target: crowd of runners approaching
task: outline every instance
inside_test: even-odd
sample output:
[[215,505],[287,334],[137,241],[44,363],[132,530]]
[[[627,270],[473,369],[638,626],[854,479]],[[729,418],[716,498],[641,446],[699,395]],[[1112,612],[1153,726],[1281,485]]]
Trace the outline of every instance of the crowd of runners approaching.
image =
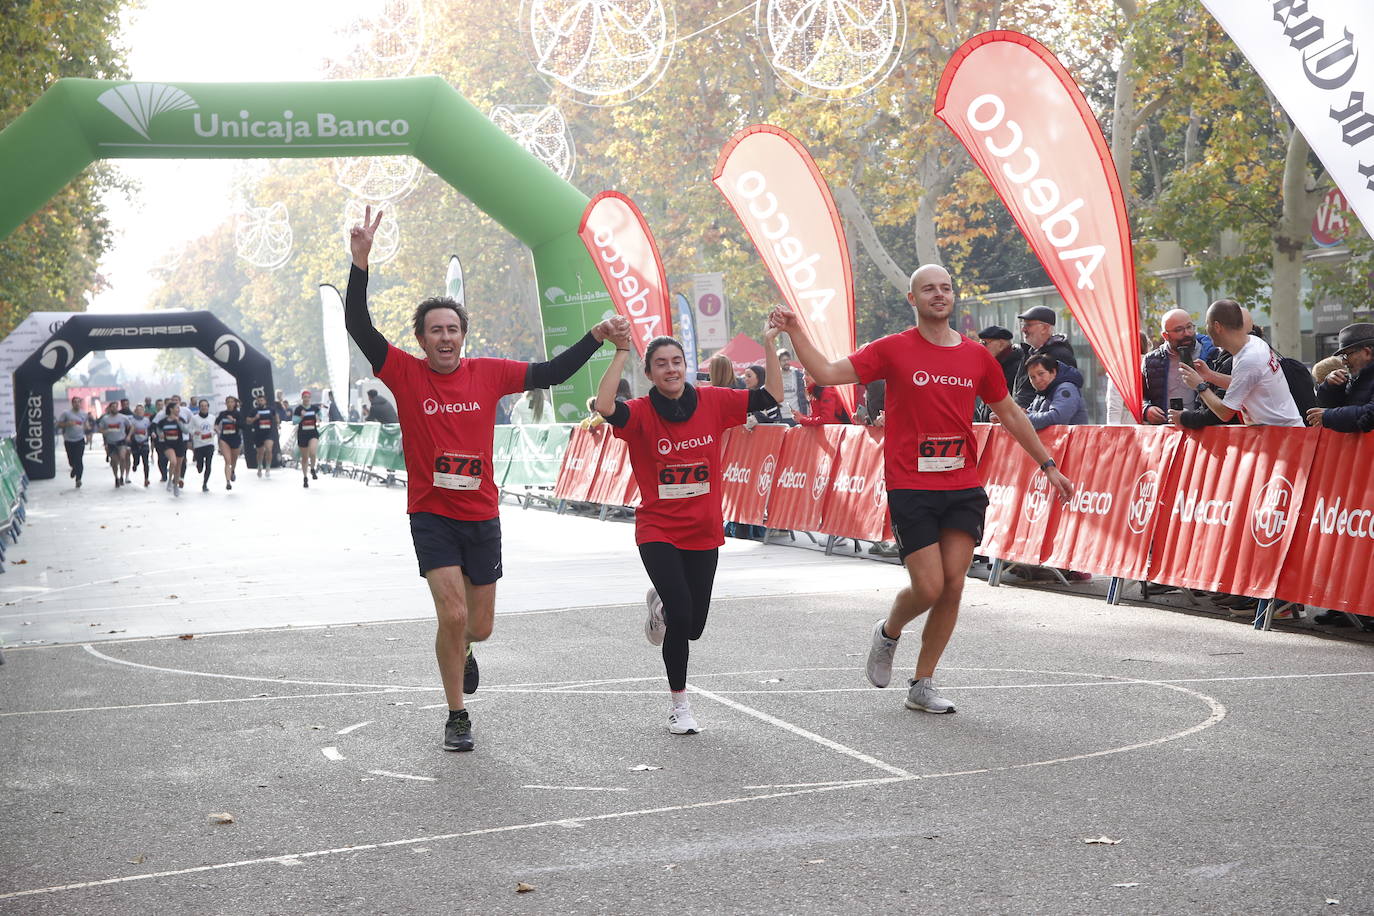
[[215,454],[220,456],[224,490],[233,490],[240,458],[261,477],[270,478],[274,464],[282,469],[281,428],[292,423],[296,428],[296,456],[304,488],[318,478],[319,429],[331,419],[342,419],[330,391],[324,403],[318,403],[307,389],[293,407],[278,390],[274,403],[259,395],[253,404],[245,408],[236,397],[228,396],[216,411],[206,398],[184,400],[177,395],[130,405],[130,400],[109,401],[98,414],[84,409],[83,399],[75,396],[56,420],[57,433],[63,442],[75,488],[83,487],[86,453],[98,438],[116,488],[137,484],[140,469],[143,487],[150,487],[155,462],[160,483],[175,497],[180,497],[188,476],[205,491],[210,490]]

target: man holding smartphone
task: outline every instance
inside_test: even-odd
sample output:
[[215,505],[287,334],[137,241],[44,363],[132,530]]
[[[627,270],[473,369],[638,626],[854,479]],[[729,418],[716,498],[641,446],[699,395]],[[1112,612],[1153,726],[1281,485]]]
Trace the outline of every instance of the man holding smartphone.
[[1208,359],[1216,349],[1209,337],[1199,336],[1194,322],[1189,313],[1181,309],[1174,309],[1165,314],[1161,322],[1164,343],[1144,355],[1142,362],[1144,405],[1144,423],[1160,425],[1172,422],[1170,411],[1184,411],[1202,407],[1196,395],[1182,378],[1180,367],[1191,363],[1194,358]]

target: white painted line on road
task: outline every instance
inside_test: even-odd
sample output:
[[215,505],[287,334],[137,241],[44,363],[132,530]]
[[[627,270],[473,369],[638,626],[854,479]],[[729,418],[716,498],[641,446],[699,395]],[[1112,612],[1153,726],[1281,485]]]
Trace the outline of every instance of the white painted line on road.
[[[191,607],[199,605],[224,605],[224,598],[169,601],[94,607],[81,606],[79,612],[84,615],[113,612],[139,610],[167,607]],[[395,591],[416,592],[412,586],[399,585],[366,588],[356,588],[311,592],[312,597],[323,597],[382,591],[391,592]],[[23,613],[0,614],[0,620],[21,617],[27,619],[37,617],[74,614],[78,612],[74,607]],[[252,601],[291,599],[300,597],[299,591],[270,594],[253,594]]]
[[[1216,724],[1226,716],[1226,708],[1212,697],[1185,688],[1158,684],[1195,697],[1210,707],[1212,713],[1206,720],[1176,733],[1126,746],[1048,760],[960,771],[891,777],[832,786],[796,789],[707,801],[486,828],[474,830],[264,857],[172,870],[31,889],[0,894],[3,900],[142,881],[271,864],[286,865],[291,860],[323,857],[507,833],[598,821],[609,821],[728,806],[921,780],[978,775],[1065,763],[1117,754],[1174,741],[1197,733]],[[399,775],[383,771],[371,771],[376,775]]]
[[303,680],[272,677],[250,676],[177,669],[139,663],[113,657],[102,653],[89,644],[83,644],[83,650],[100,659],[117,664],[165,673],[243,681],[316,686],[352,687],[391,690],[412,690],[429,691],[443,689],[438,686],[350,683],[327,681]]
[[630,791],[626,788],[620,787],[598,787],[576,786],[532,785],[525,785],[521,787],[527,789],[546,790],[569,791],[619,792],[625,792]]
[[[42,593],[45,598],[56,593],[103,585],[108,585],[134,578],[146,579],[150,580],[165,573],[173,573],[182,574],[196,570],[218,568],[219,564],[197,564],[128,574],[109,578],[99,579],[72,585],[52,588]],[[17,604],[29,598],[38,597],[37,594],[15,596],[13,603]]]
[[369,774],[393,778],[421,781],[437,782],[437,778],[431,777],[407,774],[382,770],[369,770]]
[[688,685],[689,691],[756,718],[874,767],[895,776],[907,778],[915,778],[909,772],[842,744],[801,728],[771,715],[693,685]]
[[338,736],[346,735],[370,724],[376,720],[367,720],[347,727],[336,732]]
[[337,747],[329,746],[321,749],[323,756],[332,761],[340,761],[346,758],[340,753]]
[[182,701],[75,708],[46,709],[0,712],[0,718],[19,716],[50,714],[62,714],[82,712],[113,711],[236,703],[263,702],[275,700],[286,700],[383,695],[407,692],[392,689],[359,691],[225,698],[201,700],[197,699]]
[[890,780],[880,778],[878,779],[844,780],[802,783],[763,785],[747,785],[742,788],[748,790],[766,790],[823,787],[850,786],[866,785],[882,783]]

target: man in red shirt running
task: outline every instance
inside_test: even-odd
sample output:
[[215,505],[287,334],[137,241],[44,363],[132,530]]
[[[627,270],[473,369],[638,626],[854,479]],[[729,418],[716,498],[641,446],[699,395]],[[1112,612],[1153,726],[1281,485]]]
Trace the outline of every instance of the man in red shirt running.
[[1073,485],[1061,474],[1024,413],[1009,394],[1002,368],[986,350],[949,326],[955,300],[949,273],[938,265],[924,265],[913,274],[907,299],[916,312],[917,326],[872,342],[848,357],[830,361],[817,350],[792,310],[775,308],[769,322],[789,334],[800,362],[822,386],[886,381],[884,467],[892,528],[911,584],[899,592],[887,617],[874,625],[866,669],[868,680],[880,689],[890,682],[893,657],[904,626],[928,611],[914,677],[910,682],[905,707],[935,713],[953,713],[956,707],[937,692],[931,680],[955,627],[965,578],[977,543],[981,540],[988,499],[981,486],[972,421],[975,397],[980,397],[1040,468],[1062,500],[1072,499]]
[[367,208],[362,225],[351,228],[350,245],[353,263],[346,291],[345,325],[376,374],[394,392],[408,481],[408,514],[420,572],[429,584],[437,615],[436,655],[449,708],[443,748],[454,752],[474,749],[471,724],[462,696],[477,689],[479,672],[470,643],[485,640],[492,632],[496,582],[502,575],[499,489],[490,475],[497,403],[504,395],[561,384],[573,375],[612,333],[630,333],[627,319],[618,316],[599,323],[586,336],[552,360],[540,363],[460,356],[469,322],[465,307],[449,297],[429,298],[418,304],[413,321],[416,340],[426,356],[423,360],[390,345],[372,324],[366,301],[368,255],[383,214]]

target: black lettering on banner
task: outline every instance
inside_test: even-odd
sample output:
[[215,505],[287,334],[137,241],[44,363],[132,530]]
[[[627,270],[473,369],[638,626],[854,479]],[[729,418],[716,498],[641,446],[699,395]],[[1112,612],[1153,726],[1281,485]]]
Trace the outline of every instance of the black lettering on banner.
[[1358,170],[1361,175],[1367,179],[1367,188],[1374,192],[1374,162],[1367,164],[1363,163],[1358,166]]
[[1357,145],[1374,135],[1374,116],[1364,110],[1364,93],[1360,91],[1352,91],[1349,96],[1349,105],[1344,109],[1331,108],[1328,114],[1341,125],[1343,143],[1349,146]]
[[[1303,56],[1303,71],[1309,82],[1316,87],[1327,90],[1335,90],[1343,87],[1355,73],[1359,55],[1354,46],[1354,38],[1349,29],[1343,29],[1343,38]],[[1331,73],[1332,68],[1345,62],[1341,69]]]
[[1274,0],[1273,9],[1273,20],[1282,26],[1285,35],[1295,49],[1301,50],[1324,36],[1324,20],[1309,13],[1307,0]]

